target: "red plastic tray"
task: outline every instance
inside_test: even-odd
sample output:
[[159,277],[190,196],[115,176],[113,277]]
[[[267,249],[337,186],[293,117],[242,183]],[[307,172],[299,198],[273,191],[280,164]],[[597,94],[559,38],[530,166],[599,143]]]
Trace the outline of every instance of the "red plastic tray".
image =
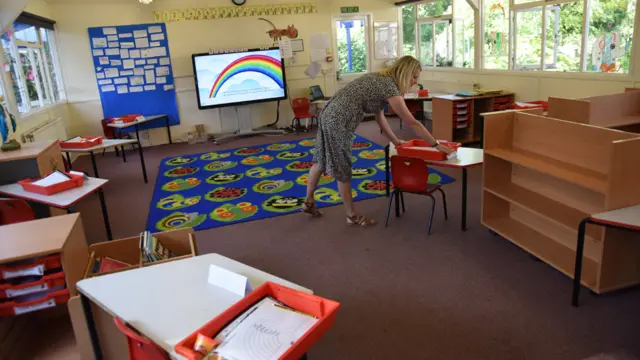
[[335,320],[335,316],[340,304],[337,302],[302,292],[270,282],[266,282],[225,311],[180,342],[175,347],[176,352],[190,360],[199,360],[204,357],[193,350],[197,335],[201,334],[212,338],[237,317],[264,297],[270,296],[292,308],[318,317],[319,321],[293,345],[289,349],[279,360],[298,360],[307,352],[312,345],[318,341],[321,337],[331,326]]
[[136,119],[140,116],[142,116],[142,114],[129,114],[127,115],[123,115],[116,118],[110,118],[109,121],[111,123],[130,123],[136,121]]
[[63,149],[83,149],[93,147],[102,144],[103,138],[102,136],[83,136],[82,138],[87,141],[81,142],[60,142],[60,147]]
[[26,191],[35,193],[43,195],[52,195],[63,191],[82,186],[84,182],[84,176],[70,173],[64,173],[71,177],[71,179],[57,184],[44,187],[32,184],[40,179],[25,179],[17,182],[22,186],[22,188]]
[[48,308],[54,307],[59,304],[67,302],[70,296],[69,293],[69,289],[62,289],[54,292],[44,293],[35,299],[24,301],[18,300],[12,301],[0,302],[0,316],[7,316],[20,315],[26,313],[42,310]]
[[44,257],[32,259],[31,261],[6,264],[0,265],[0,280],[7,279],[14,279],[29,276],[40,276],[44,275],[46,271],[63,267],[62,266],[61,259],[59,254],[55,254]]
[[516,103],[513,104],[513,108],[516,109],[520,110],[525,109],[539,108],[543,108],[543,111],[548,111],[548,102],[546,101],[527,101],[526,104],[531,104],[534,106],[521,106]]
[[[403,156],[425,159],[426,160],[434,160],[438,161],[447,160],[447,154],[441,152],[434,148],[425,141],[420,139],[414,139],[396,147],[398,155]],[[439,141],[440,144],[450,147],[455,151],[462,145],[460,143],[456,143],[443,141]]]
[[9,283],[5,284],[0,284],[0,300],[8,298],[13,298],[29,294],[45,291],[57,286],[65,286],[65,279],[64,272],[59,272],[44,276],[39,280],[27,283],[17,284],[13,284]]

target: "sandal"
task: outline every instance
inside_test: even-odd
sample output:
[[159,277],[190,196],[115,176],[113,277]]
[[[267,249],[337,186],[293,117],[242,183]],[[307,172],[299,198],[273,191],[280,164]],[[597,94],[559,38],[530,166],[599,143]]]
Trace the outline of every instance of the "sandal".
[[351,217],[347,216],[347,224],[350,225],[355,225],[363,227],[372,226],[374,226],[378,224],[378,220],[371,219],[361,215],[355,215]]
[[323,216],[323,214],[317,207],[314,201],[313,203],[308,202],[304,202],[302,206],[302,212],[306,213],[312,216],[313,217],[319,217]]

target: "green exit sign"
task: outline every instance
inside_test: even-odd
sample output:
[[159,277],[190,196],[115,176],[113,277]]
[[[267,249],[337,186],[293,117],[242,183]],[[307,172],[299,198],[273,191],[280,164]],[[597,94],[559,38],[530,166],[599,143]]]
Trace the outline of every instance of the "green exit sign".
[[341,7],[341,13],[360,13],[359,6],[350,6],[348,7]]

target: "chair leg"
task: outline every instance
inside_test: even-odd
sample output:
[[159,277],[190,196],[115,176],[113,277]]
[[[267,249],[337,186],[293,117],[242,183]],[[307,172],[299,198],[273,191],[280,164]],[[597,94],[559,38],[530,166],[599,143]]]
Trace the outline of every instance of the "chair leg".
[[432,202],[431,211],[428,226],[428,235],[432,234],[431,233],[432,224],[434,216],[435,210],[435,205],[436,201],[434,197],[431,194],[427,195],[431,198]]
[[405,207],[404,197],[402,192],[400,192],[400,196],[402,211],[402,213],[405,213],[406,212]]
[[445,192],[440,188],[436,189],[441,193],[443,202],[443,206],[444,210],[445,220],[448,220],[448,215],[446,197]]
[[389,221],[391,208],[392,206],[395,193],[395,190],[393,190],[389,197],[389,200],[387,214],[385,221],[385,227],[387,227]]

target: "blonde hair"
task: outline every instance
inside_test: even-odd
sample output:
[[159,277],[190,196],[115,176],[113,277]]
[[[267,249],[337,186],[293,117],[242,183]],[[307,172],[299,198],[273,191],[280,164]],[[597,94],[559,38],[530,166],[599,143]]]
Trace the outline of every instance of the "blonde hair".
[[378,72],[379,75],[390,77],[394,80],[401,93],[405,93],[408,92],[411,86],[411,81],[416,70],[423,71],[420,62],[412,56],[403,56],[394,62],[392,67],[384,69]]

